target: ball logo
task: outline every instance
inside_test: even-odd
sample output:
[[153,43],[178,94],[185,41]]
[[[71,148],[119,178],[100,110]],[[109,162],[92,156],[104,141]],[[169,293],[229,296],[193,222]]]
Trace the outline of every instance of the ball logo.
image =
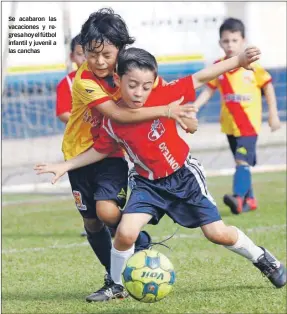
[[164,134],[165,130],[164,126],[163,125],[159,119],[158,120],[154,120],[151,126],[151,129],[149,133],[148,132],[148,137],[150,141],[155,141],[157,140]]
[[141,277],[144,278],[154,278],[162,280],[164,279],[164,274],[159,272],[149,272],[143,271]]

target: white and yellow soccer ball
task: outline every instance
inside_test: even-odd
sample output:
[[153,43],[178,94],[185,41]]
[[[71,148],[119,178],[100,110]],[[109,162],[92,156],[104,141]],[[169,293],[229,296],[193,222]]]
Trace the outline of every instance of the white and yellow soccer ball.
[[138,252],[129,258],[122,273],[122,279],[125,287],[129,294],[136,300],[147,303],[153,303],[161,300],[167,296],[172,291],[175,280],[175,273],[173,265],[167,257],[161,253],[154,250],[144,250],[139,252]]

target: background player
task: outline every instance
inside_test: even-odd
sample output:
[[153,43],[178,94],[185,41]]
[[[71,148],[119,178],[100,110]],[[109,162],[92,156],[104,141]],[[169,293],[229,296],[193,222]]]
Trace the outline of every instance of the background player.
[[[62,122],[67,123],[71,114],[72,104],[72,86],[73,80],[76,74],[76,71],[72,71],[61,80],[57,86],[56,93],[56,115]],[[75,63],[78,69],[86,59],[80,40],[80,35],[77,35],[72,39],[70,47],[71,51],[70,56],[71,61]]]
[[[188,145],[179,137],[174,121],[164,118],[131,125],[118,124],[108,119],[104,118],[99,138],[95,141],[94,148],[77,157],[65,163],[53,165],[37,165],[38,174],[49,172],[55,173],[54,182],[66,171],[104,158],[116,149],[119,142],[123,146],[135,164],[135,173],[132,192],[116,234],[114,245],[111,252],[111,275],[115,283],[110,289],[118,291],[123,288],[121,280],[121,272],[126,261],[134,252],[134,242],[142,227],[149,222],[156,225],[165,213],[180,225],[190,228],[195,228],[200,226],[205,236],[214,243],[223,245],[228,249],[252,261],[255,266],[263,272],[276,287],[281,287],[286,284],[286,268],[266,250],[257,246],[241,231],[235,227],[226,226],[222,221],[215,203],[207,190],[203,168],[199,162],[190,156]],[[195,97],[195,90],[217,75],[240,66],[246,67],[253,61],[258,59],[258,52],[256,48],[246,50],[238,56],[222,62],[166,86],[159,85],[153,91],[152,87],[157,76],[157,64],[154,57],[142,49],[131,48],[119,53],[116,83],[120,86],[122,98],[118,100],[118,105],[135,109],[144,106],[152,106],[157,103],[175,99],[184,94],[185,101],[193,101]],[[109,300],[106,296],[98,301]]]
[[[218,87],[221,97],[221,131],[227,135],[228,142],[236,163],[236,170],[233,179],[233,195],[224,195],[224,202],[231,210],[233,214],[238,214],[243,211],[254,210],[257,208],[257,202],[254,196],[251,177],[250,166],[255,166],[256,162],[256,144],[261,125],[262,117],[262,104],[261,89],[262,89],[267,101],[269,112],[269,117],[268,122],[272,132],[280,128],[280,122],[277,109],[277,104],[272,79],[269,73],[262,68],[259,64],[253,64],[253,71],[247,71],[241,67],[220,76],[209,83],[196,100],[194,104],[199,108],[205,104],[212,96]],[[219,44],[225,53],[225,57],[215,62],[233,57],[239,53],[244,48],[245,42],[245,27],[241,20],[229,18],[220,27],[219,31],[220,39]]]

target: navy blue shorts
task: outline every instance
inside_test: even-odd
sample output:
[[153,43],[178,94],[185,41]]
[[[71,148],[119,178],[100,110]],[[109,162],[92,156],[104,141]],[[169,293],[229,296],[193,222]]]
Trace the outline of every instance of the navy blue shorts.
[[153,224],[157,224],[164,215],[166,214],[175,222],[182,226],[190,228],[194,228],[208,224],[217,221],[222,220],[215,203],[208,191],[206,187],[204,170],[200,163],[195,159],[189,156],[185,162],[184,166],[170,176],[152,181],[138,175],[135,175],[130,178],[131,182],[130,186],[132,187],[131,195],[125,208],[122,214],[137,213],[146,213],[153,216],[149,223]]
[[70,182],[76,206],[79,211],[84,218],[97,218],[96,211],[96,201],[103,200],[112,200],[116,202],[118,206],[123,208],[126,202],[126,196],[128,180],[128,164],[124,158],[107,158],[90,165],[77,169],[68,172]]
[[235,160],[245,161],[246,162],[251,166],[255,166],[256,164],[256,148],[257,136],[246,136],[236,137],[232,135],[227,135],[227,137],[229,144],[231,150],[233,154]]

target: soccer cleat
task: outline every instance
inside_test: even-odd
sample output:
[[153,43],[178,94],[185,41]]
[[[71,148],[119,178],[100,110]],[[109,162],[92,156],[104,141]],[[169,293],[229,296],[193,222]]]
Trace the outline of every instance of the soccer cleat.
[[100,289],[97,291],[86,297],[86,301],[89,302],[97,302],[108,301],[114,299],[122,299],[128,297],[129,295],[126,291],[122,285],[116,284],[114,283],[109,274],[106,274],[104,280],[104,286]]
[[232,213],[237,215],[238,214],[242,213],[243,207],[243,201],[241,197],[237,196],[230,195],[226,194],[223,199],[224,203],[229,207]]
[[245,205],[248,206],[249,210],[254,211],[252,210],[256,210],[258,205],[256,199],[254,198],[246,198],[245,201]]
[[135,253],[142,250],[148,249],[150,248],[152,243],[151,242],[151,238],[149,234],[145,231],[141,231],[138,238],[137,239],[135,243]]
[[286,269],[283,264],[282,264],[273,256],[267,250],[262,247],[261,248],[264,252],[258,259],[256,263],[254,263],[254,266],[258,268],[262,273],[262,274],[266,276],[276,288],[280,288],[284,286],[286,283]]

